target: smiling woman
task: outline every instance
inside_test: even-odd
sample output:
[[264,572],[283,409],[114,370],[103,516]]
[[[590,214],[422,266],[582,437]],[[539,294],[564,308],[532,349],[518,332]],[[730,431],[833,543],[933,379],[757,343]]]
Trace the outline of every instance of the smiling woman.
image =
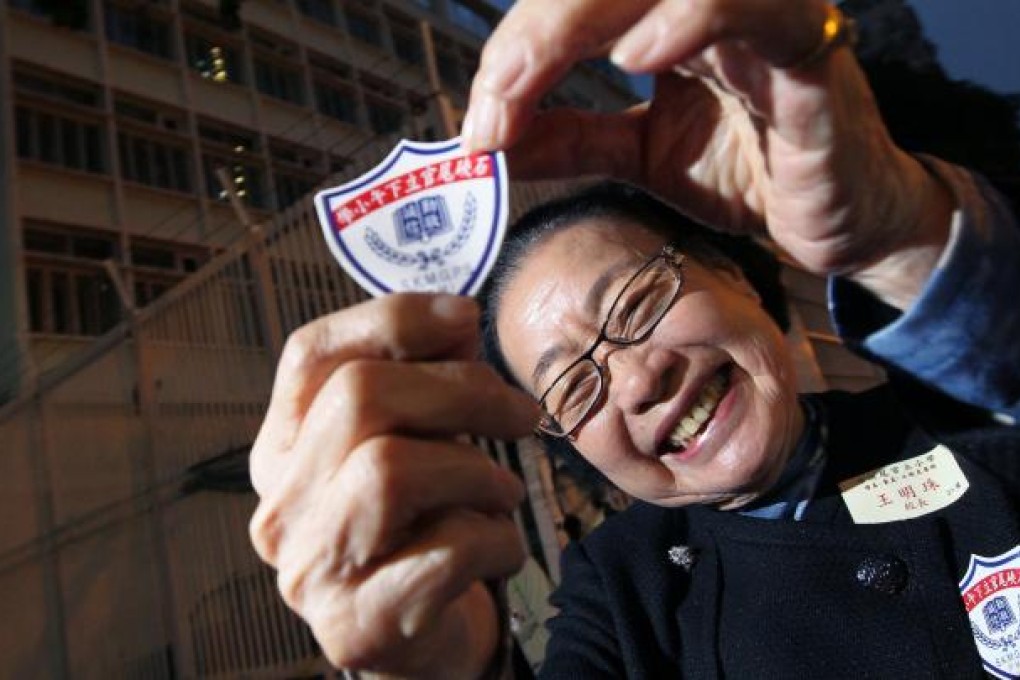
[[[487,294],[486,345],[492,362],[510,379],[539,398],[546,414],[538,427],[547,439],[568,439],[587,454],[585,458],[628,494],[668,506],[713,501],[732,508],[751,501],[776,480],[804,425],[780,325],[786,322],[777,262],[748,238],[725,235],[700,226],[651,195],[623,184],[606,183],[540,208],[520,220],[505,246]],[[567,456],[570,443],[557,443]],[[753,274],[753,285],[743,267]]]
[[[511,513],[525,493],[520,481],[479,454],[464,435],[517,439],[537,430],[555,448],[597,470],[637,499],[565,551],[542,678],[878,677],[1020,677],[1016,575],[1020,567],[1020,432],[899,375],[905,373],[1005,419],[1020,416],[1020,318],[1011,295],[1020,288],[1020,229],[1002,197],[976,174],[933,157],[912,155],[893,142],[852,52],[853,24],[821,0],[574,0],[518,0],[485,47],[462,137],[474,149],[505,148],[514,178],[602,174],[622,179],[538,208],[512,229],[484,303],[484,335],[498,372],[478,358],[479,308],[473,300],[444,295],[390,295],[317,319],[293,334],[283,352],[269,409],[251,454],[252,481],[261,499],[250,526],[254,547],[276,569],[283,599],[308,622],[327,658],[338,667],[407,677],[502,678],[509,626],[499,585],[526,558]],[[891,364],[893,383],[866,393],[798,394],[784,336],[785,306],[774,260],[752,240],[714,232],[701,225],[770,239],[808,271],[830,277],[830,301],[840,334]],[[537,104],[568,67],[608,46],[621,68],[657,73],[655,99],[623,113],[540,110]]]
[[[786,676],[861,666],[865,652],[881,660],[882,675],[934,674],[939,653],[931,644],[957,646],[954,669],[974,668],[967,636],[936,636],[910,612],[922,601],[939,627],[965,631],[969,625],[955,585],[974,555],[1005,555],[1015,544],[1015,500],[1007,500],[1020,484],[1016,460],[989,474],[1002,449],[1020,448],[1020,432],[994,428],[980,416],[904,382],[856,395],[837,393],[799,395],[781,325],[785,319],[777,263],[750,239],[713,232],[637,187],[608,181],[540,207],[521,218],[510,236],[483,297],[483,337],[489,360],[513,383],[532,394],[544,409],[537,431],[551,452],[606,477],[639,501],[632,509],[608,519],[582,543],[567,548],[543,676],[588,678],[599,667],[614,677],[701,677],[711,668],[731,677],[755,677],[766,667]],[[918,652],[907,659],[884,651],[905,646]],[[976,516],[988,517],[992,529],[971,527]]]

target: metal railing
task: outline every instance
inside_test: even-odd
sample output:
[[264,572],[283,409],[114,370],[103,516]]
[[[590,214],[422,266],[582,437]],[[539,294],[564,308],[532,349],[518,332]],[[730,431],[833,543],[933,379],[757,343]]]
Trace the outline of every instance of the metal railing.
[[[247,523],[256,502],[254,494],[223,492],[243,490],[247,456],[267,403],[276,360],[286,334],[309,320],[363,300],[365,295],[339,268],[328,253],[309,198],[305,199],[237,242],[160,299],[39,380],[36,387],[0,409],[0,598],[6,612],[19,611],[0,624],[0,677],[276,677],[328,673],[305,626],[279,601],[273,573],[260,563],[248,544]],[[512,212],[563,191],[564,185],[551,183],[513,186]],[[514,445],[490,445],[497,458],[515,454]],[[388,148],[382,145],[367,156],[372,163]],[[345,174],[354,177],[370,163],[363,163]]]

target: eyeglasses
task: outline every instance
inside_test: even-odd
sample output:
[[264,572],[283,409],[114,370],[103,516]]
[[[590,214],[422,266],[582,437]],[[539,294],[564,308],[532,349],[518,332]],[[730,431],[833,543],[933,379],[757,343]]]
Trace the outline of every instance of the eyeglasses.
[[603,396],[605,382],[603,368],[593,358],[595,351],[604,341],[623,347],[640,343],[647,339],[679,296],[683,286],[683,265],[685,257],[670,246],[666,246],[660,253],[643,264],[630,278],[617,295],[596,339],[586,351],[557,376],[540,398],[543,414],[537,426],[538,431],[554,438],[570,437],[593,412]]

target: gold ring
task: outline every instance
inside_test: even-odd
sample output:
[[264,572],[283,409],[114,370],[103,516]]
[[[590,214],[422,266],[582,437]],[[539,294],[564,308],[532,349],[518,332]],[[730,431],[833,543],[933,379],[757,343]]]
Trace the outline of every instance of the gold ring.
[[852,18],[846,17],[840,9],[832,4],[826,4],[826,15],[822,28],[822,34],[818,43],[812,50],[802,57],[780,67],[789,70],[802,69],[817,63],[837,48],[843,45],[853,46],[856,42],[857,36],[856,23]]

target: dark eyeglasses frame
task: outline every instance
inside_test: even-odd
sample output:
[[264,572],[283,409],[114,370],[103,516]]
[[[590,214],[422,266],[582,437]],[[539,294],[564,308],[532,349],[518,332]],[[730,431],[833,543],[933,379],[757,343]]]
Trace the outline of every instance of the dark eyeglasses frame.
[[[603,367],[594,358],[594,354],[600,345],[605,342],[622,347],[632,346],[647,340],[682,293],[684,285],[684,276],[683,267],[686,257],[673,246],[667,244],[660,252],[643,263],[629,278],[617,294],[600,328],[599,334],[588,349],[557,375],[539,399],[543,414],[536,428],[536,433],[549,438],[560,439],[570,438],[589,418],[603,398],[605,386],[605,376]],[[670,299],[664,304],[660,313],[638,337],[624,339],[609,337],[606,331],[617,310],[617,306],[630,286],[647,270],[656,264],[661,258],[677,278],[677,285]],[[561,428],[546,407],[546,399],[560,381],[583,362],[590,362],[594,367],[599,380],[597,392],[584,413],[570,429],[565,431]]]

